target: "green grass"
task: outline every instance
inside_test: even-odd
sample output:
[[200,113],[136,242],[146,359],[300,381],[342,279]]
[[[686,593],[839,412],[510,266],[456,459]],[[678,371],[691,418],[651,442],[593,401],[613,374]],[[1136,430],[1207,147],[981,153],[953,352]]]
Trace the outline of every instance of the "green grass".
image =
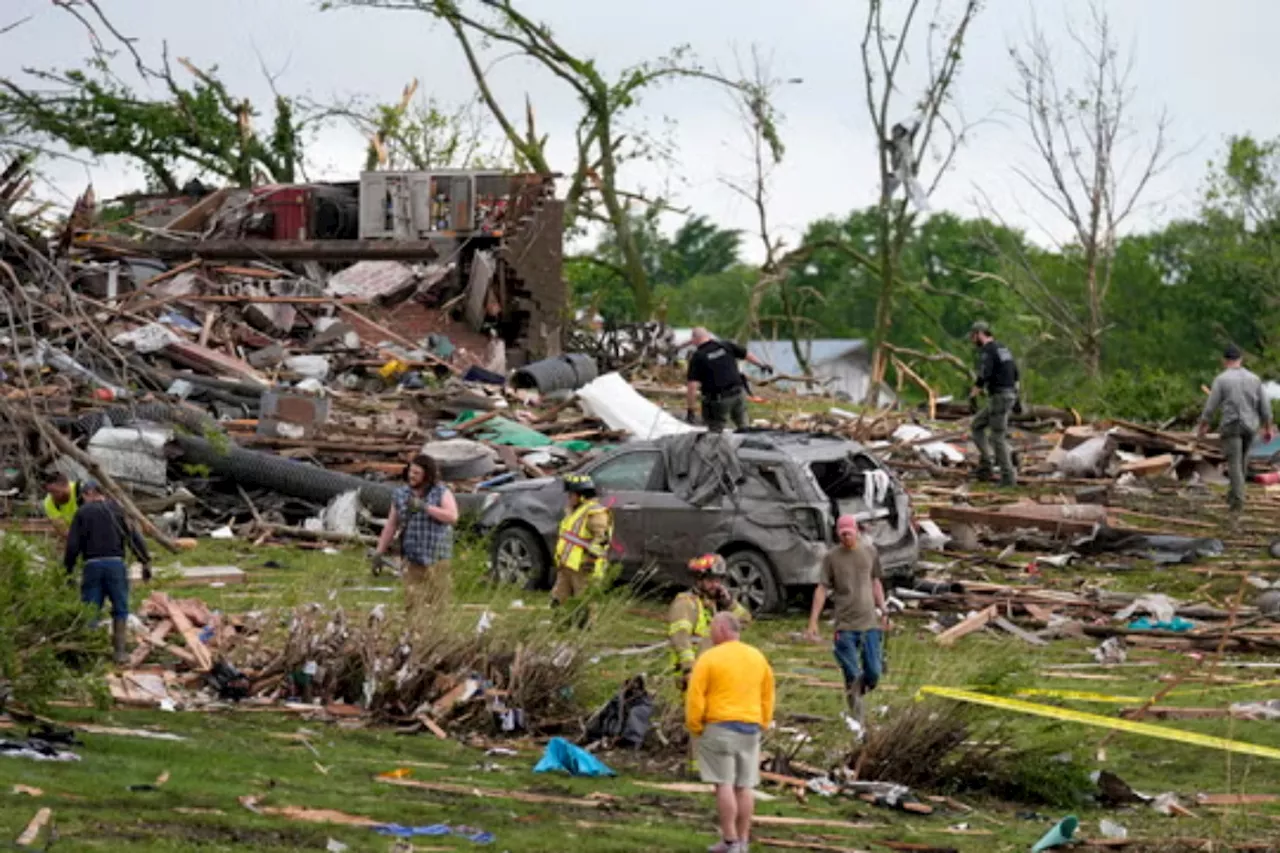
[[[531,774],[542,747],[531,739],[511,741],[519,757],[488,757],[481,746],[398,734],[386,726],[354,729],[278,712],[171,712],[58,708],[56,719],[162,730],[186,737],[179,743],[85,733],[80,762],[59,765],[0,758],[0,833],[14,839],[39,806],[51,806],[59,835],[57,851],[322,850],[331,837],[357,850],[388,850],[389,842],[364,828],[303,823],[250,812],[237,798],[258,795],[263,806],[325,808],[400,824],[462,823],[496,833],[495,851],[697,851],[714,839],[711,797],[664,792],[635,783],[678,781],[679,754],[605,755],[621,776],[597,781]],[[1191,665],[1184,655],[1133,649],[1129,661],[1158,664],[1109,670],[1118,680],[1044,677],[1054,664],[1089,662],[1089,642],[1062,640],[1040,649],[997,634],[971,635],[949,650],[937,647],[920,616],[902,616],[888,646],[888,678],[870,705],[891,715],[910,705],[923,684],[962,686],[999,683],[1002,691],[1024,685],[1148,697],[1163,685],[1156,677]],[[874,823],[876,828],[759,827],[756,835],[866,850],[885,839],[975,851],[1026,850],[1067,807],[1034,806],[1043,818],[1018,817],[1030,807],[961,791],[952,793],[976,812],[911,816],[844,799],[809,798],[803,805],[774,787],[764,789],[778,798],[760,805],[758,813]],[[1093,768],[1112,770],[1140,791],[1280,793],[1280,763],[1129,735],[1111,738],[1104,763],[1097,758],[1102,729],[975,709],[978,731],[1000,730],[1016,743],[1069,751]],[[382,603],[398,605],[401,594],[395,579],[370,577],[359,551],[335,553],[207,541],[178,559],[189,565],[238,565],[249,573],[248,583],[218,589],[162,587],[175,596],[198,596],[227,612],[320,601],[358,611]],[[810,764],[833,767],[848,752],[838,671],[827,646],[799,642],[804,617],[794,612],[752,625],[746,638],[766,652],[777,672],[779,727],[765,748],[784,748],[800,730],[813,737],[798,756]],[[1133,837],[1188,836],[1221,839],[1275,838],[1280,834],[1280,806],[1266,805],[1214,810],[1192,806],[1199,819],[1173,821],[1147,808],[1115,815],[1082,803],[1071,809],[1085,822],[1081,834],[1095,837],[1100,816],[1125,824]],[[458,549],[458,605],[476,616],[487,606],[501,622],[520,620],[553,632],[545,593],[490,588],[482,582],[483,543],[467,541]],[[604,628],[590,635],[598,651],[662,641],[663,601],[629,601],[619,593],[604,605]],[[419,780],[576,797],[602,793],[618,798],[605,808],[548,805],[393,787],[375,782],[376,774],[405,767]],[[1174,591],[1203,586],[1207,579],[1184,571],[1141,566],[1120,575],[1085,567],[1047,574],[1042,581],[1063,586],[1114,579],[1109,588]],[[665,655],[599,658],[576,691],[584,707],[593,707],[635,671],[662,672]],[[1280,724],[1219,720],[1173,721],[1161,724],[1280,748]],[[1203,693],[1193,685],[1161,703],[1203,706],[1280,694],[1280,688]],[[449,837],[416,839],[418,849],[470,849],[470,842]],[[1114,717],[1119,706],[1049,699],[1036,699]],[[171,779],[156,791],[130,792],[128,786],[152,782],[165,771]],[[44,789],[40,799],[9,793],[15,782]],[[946,828],[960,822],[991,835],[951,835]],[[1236,578],[1212,581],[1218,598],[1236,590]],[[796,723],[792,714],[819,715],[824,723]],[[675,699],[670,685],[659,680],[661,700]],[[1052,777],[1057,768],[1047,763],[1031,770]],[[284,737],[303,733],[312,748]],[[510,609],[516,599],[531,609]]]

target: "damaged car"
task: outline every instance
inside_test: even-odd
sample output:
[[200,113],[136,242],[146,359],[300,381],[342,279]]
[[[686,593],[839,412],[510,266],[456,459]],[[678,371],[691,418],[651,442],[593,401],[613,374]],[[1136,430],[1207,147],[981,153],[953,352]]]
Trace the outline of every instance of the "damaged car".
[[[623,581],[649,572],[657,582],[687,582],[686,563],[692,556],[715,551],[726,558],[728,586],[753,611],[779,610],[789,590],[818,583],[821,558],[834,541],[834,521],[839,514],[853,514],[878,547],[887,580],[908,583],[918,558],[918,539],[906,490],[890,471],[859,443],[829,435],[775,431],[750,431],[739,433],[693,433],[628,443],[583,464],[576,471],[590,475],[614,514],[615,527],[610,559],[621,564]],[[498,581],[545,589],[554,579],[552,555],[566,500],[560,479],[547,477],[516,482],[496,488],[484,498],[478,522],[481,531],[491,535],[491,574]]]

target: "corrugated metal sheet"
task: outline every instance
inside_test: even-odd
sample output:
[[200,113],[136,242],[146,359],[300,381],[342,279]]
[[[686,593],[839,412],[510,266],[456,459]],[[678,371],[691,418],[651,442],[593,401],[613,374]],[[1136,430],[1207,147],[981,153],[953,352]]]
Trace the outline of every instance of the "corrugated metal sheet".
[[325,288],[326,295],[343,298],[385,299],[401,290],[415,285],[417,273],[412,266],[394,261],[361,261],[333,275],[329,280]]

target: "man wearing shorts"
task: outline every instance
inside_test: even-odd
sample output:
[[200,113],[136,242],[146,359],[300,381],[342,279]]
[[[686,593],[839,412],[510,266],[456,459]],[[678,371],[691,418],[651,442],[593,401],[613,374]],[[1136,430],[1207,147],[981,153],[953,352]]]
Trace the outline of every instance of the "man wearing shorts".
[[709,853],[747,853],[754,806],[753,790],[759,783],[759,755],[761,731],[772,722],[774,706],[774,675],[762,652],[739,641],[740,624],[732,612],[719,612],[712,620],[709,633],[714,646],[698,658],[690,676],[686,699],[686,727],[696,742],[695,749],[702,781],[714,784],[722,839],[708,848]]

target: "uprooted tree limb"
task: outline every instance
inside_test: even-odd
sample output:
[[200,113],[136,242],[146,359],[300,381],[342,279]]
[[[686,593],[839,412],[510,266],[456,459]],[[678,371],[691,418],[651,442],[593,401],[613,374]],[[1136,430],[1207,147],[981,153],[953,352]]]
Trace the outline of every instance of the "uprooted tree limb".
[[[901,254],[918,210],[922,209],[950,166],[966,130],[943,112],[960,68],[967,30],[980,9],[981,0],[964,0],[953,22],[944,21],[940,1],[924,37],[928,71],[927,82],[910,118],[899,114],[906,111],[894,96],[901,92],[901,74],[909,63],[908,48],[915,34],[922,0],[911,0],[896,28],[884,20],[885,0],[869,0],[860,51],[866,107],[878,140],[879,193],[875,264],[880,283],[872,337],[872,367],[867,403],[875,403],[890,357],[885,345],[891,334],[900,278]],[[936,135],[947,134],[935,176],[927,188],[918,180],[921,165]],[[897,198],[900,187],[906,197]]]

